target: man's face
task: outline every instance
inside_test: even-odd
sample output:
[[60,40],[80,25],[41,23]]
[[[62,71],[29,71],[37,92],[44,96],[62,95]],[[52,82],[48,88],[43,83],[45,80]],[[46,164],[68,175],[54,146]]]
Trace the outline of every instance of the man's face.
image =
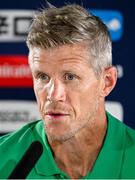
[[29,55],[30,61],[30,65],[32,72],[34,83],[34,89],[36,96],[40,112],[45,125],[46,132],[48,137],[55,140],[65,140],[69,139],[77,134],[83,128],[87,126],[92,122],[94,118],[97,114],[98,109],[100,105],[100,96],[102,89],[102,80],[96,78],[94,72],[89,63],[90,59],[89,53],[85,45],[81,44],[71,45],[64,45],[57,48],[48,49],[36,48],[32,48]]

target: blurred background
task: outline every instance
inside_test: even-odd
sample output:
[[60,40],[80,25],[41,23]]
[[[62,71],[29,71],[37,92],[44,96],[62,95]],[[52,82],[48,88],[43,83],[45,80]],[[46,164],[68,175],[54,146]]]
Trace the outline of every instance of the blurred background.
[[[1,0],[0,5],[0,135],[16,130],[28,122],[40,119],[32,86],[32,82],[31,73],[27,63],[28,50],[25,42],[31,21],[34,13],[42,8],[46,6],[45,0]],[[92,0],[49,0],[50,3],[57,7],[61,6],[68,3],[74,3],[79,4],[86,8],[87,10],[100,17],[107,26],[110,32],[113,43],[113,64],[118,68],[118,78],[117,85],[111,94],[106,98],[106,109],[126,124],[135,129],[134,110],[135,94],[135,86],[134,82],[135,72],[135,54],[134,45],[135,39],[134,35],[135,31],[135,1],[131,0]]]

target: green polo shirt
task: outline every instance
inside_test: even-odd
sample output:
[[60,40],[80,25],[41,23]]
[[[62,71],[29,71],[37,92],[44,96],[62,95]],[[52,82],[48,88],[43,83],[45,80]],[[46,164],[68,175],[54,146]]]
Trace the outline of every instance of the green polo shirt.
[[[29,179],[69,179],[69,176],[58,168],[54,160],[52,152],[47,140],[44,129],[43,124],[41,120],[34,122],[28,124],[19,130],[13,133],[11,133],[0,138],[0,178],[6,179],[8,177],[24,154],[29,147],[32,142],[37,140],[41,142],[43,146],[43,152],[40,158],[36,164],[27,177]],[[87,176],[83,177],[82,179],[124,179],[130,179],[135,178],[135,131],[125,125],[116,119],[108,113],[107,114],[108,123],[106,136],[101,150],[97,158],[92,171],[88,172]]]

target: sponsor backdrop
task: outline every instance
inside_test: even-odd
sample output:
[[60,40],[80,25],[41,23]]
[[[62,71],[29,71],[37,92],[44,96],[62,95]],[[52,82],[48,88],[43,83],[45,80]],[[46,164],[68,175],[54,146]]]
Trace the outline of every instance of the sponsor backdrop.
[[[30,69],[29,70],[27,59],[28,51],[25,42],[33,14],[36,10],[45,6],[45,0],[33,0],[29,1],[23,0],[5,0],[0,2],[0,134],[2,134],[16,130],[26,123],[40,118],[38,111],[32,86],[32,81]],[[73,0],[75,1],[69,0],[64,2],[67,3],[75,3],[83,5],[88,11],[91,10],[96,15],[100,17],[104,22],[108,26],[113,43],[113,61],[118,70],[118,78],[117,85],[113,92],[106,98],[106,109],[131,127],[135,129],[134,111],[135,91],[135,86],[134,82],[135,70],[134,36],[135,28],[135,1],[127,0],[124,1],[120,0]],[[63,0],[50,0],[49,2],[58,7],[64,4]]]

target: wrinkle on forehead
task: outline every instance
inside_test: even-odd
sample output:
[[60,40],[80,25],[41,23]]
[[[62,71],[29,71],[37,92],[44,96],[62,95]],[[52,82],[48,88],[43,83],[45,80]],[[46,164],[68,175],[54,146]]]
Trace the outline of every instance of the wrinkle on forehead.
[[80,60],[81,61],[85,59],[89,59],[90,57],[90,53],[88,51],[88,46],[87,46],[83,43],[79,44],[69,45],[63,45],[55,48],[45,49],[39,47],[35,47],[30,50],[30,52],[29,56],[32,61],[37,61],[44,62],[51,61],[52,58],[54,62],[56,60],[58,64],[58,61],[66,62],[70,61],[75,62]]

